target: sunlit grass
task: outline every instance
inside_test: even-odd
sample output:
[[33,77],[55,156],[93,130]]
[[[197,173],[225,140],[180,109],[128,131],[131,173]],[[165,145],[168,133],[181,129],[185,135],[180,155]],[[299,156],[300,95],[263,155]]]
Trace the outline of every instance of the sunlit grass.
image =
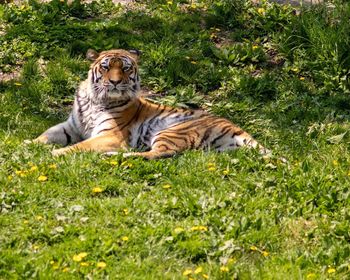
[[[349,132],[348,62],[345,15],[349,15],[348,4],[337,5],[329,11],[323,7],[294,13],[292,8],[273,4],[253,6],[246,1],[149,1],[135,5],[132,10],[115,6],[108,0],[83,5],[76,1],[70,6],[60,1],[43,4],[6,5],[0,7],[1,25],[7,32],[1,39],[0,64],[5,73],[20,67],[22,73],[14,80],[0,83],[0,279],[107,279],[346,279],[349,272],[349,191],[350,179]],[[24,145],[22,140],[34,138],[50,126],[64,120],[68,115],[76,87],[85,76],[89,65],[83,58],[88,47],[100,50],[112,48],[140,48],[143,52],[140,63],[143,86],[160,95],[154,101],[176,106],[201,107],[217,115],[228,118],[250,132],[275,154],[267,160],[253,151],[243,149],[220,154],[212,152],[188,151],[173,158],[150,161],[139,159],[125,159],[120,155],[109,158],[95,153],[79,153],[57,158],[51,156],[52,146]],[[289,162],[280,161],[284,156]]]

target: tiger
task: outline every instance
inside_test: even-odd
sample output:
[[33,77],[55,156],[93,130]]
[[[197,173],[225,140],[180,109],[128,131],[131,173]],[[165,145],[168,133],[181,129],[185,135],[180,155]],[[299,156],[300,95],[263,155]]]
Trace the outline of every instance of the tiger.
[[200,149],[220,151],[232,150],[243,146],[258,149],[260,153],[265,155],[271,152],[260,144],[249,134],[225,118],[215,116],[201,109],[178,108],[155,103],[140,95],[140,80],[138,63],[140,56],[140,52],[136,50],[117,49],[99,52],[89,49],[86,55],[91,62],[87,79],[81,82],[76,92],[72,110],[67,120],[50,128],[34,140],[35,143],[56,144],[63,146],[52,151],[54,156],[80,151],[92,151],[112,155],[122,152],[124,157],[142,157],[146,159],[153,159],[171,157],[178,153],[191,149]]

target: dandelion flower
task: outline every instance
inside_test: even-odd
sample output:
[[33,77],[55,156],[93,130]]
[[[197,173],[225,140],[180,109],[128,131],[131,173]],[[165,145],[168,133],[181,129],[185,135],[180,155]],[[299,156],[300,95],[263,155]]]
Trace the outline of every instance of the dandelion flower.
[[167,184],[165,185],[163,185],[163,189],[167,189],[171,188],[171,185]]
[[206,274],[202,274],[202,277],[206,279],[209,279],[209,276]]
[[181,227],[176,227],[174,230],[175,233],[178,234],[184,231],[185,230]]
[[307,274],[306,278],[309,279],[315,279],[316,278],[316,274],[314,273],[311,273]]
[[203,270],[204,269],[200,266],[196,268],[194,272],[196,274],[198,274],[202,272]]
[[39,220],[43,220],[43,216],[39,215],[37,217],[36,215],[36,220],[41,221]]
[[99,187],[94,187],[92,190],[93,193],[95,194],[103,192],[103,189]]
[[47,181],[48,177],[44,175],[40,175],[37,179],[38,181],[43,182]]
[[216,168],[214,167],[210,167],[209,166],[208,171],[212,171],[211,172],[216,170]]
[[253,50],[258,49],[258,46],[256,45],[255,44],[252,48]]
[[336,269],[332,268],[328,268],[327,273],[332,274],[336,272]]
[[229,169],[225,169],[224,171],[223,169],[223,175],[228,175],[229,173]]
[[81,253],[80,253],[76,255],[73,256],[73,261],[77,262],[81,262],[88,254],[89,253],[83,252]]
[[13,176],[10,175],[7,177],[9,181],[12,181],[13,177]]
[[38,171],[38,167],[35,165],[31,167],[30,170],[32,172],[36,171],[37,169]]
[[51,169],[56,169],[57,168],[56,164],[52,164],[47,167]]
[[332,162],[334,166],[338,166],[339,164],[340,163],[336,160],[333,160]]
[[124,215],[128,215],[129,211],[127,208],[124,208],[123,211]]
[[128,241],[130,239],[126,236],[124,236],[120,238],[122,239],[120,240],[124,241]]
[[305,80],[305,77],[301,77],[299,78],[301,81]]
[[81,261],[80,266],[84,266],[85,267],[89,266],[89,263],[87,262],[82,262]]
[[265,13],[265,9],[264,8],[260,8],[256,11],[260,14],[263,15]]
[[118,165],[118,162],[113,160],[109,162],[109,164],[114,166]]
[[229,270],[230,269],[226,266],[221,266],[220,269],[221,272],[228,272]]
[[192,273],[192,269],[186,269],[183,273],[182,275],[185,276],[187,276],[191,274]]
[[258,249],[256,246],[252,246],[251,245],[250,250],[255,251],[259,250]]
[[99,268],[103,269],[108,265],[106,263],[101,261],[102,262],[97,262],[96,266]]
[[270,254],[266,251],[262,251],[262,255],[265,257],[266,257]]
[[191,228],[191,231],[208,231],[208,228],[205,226],[195,226]]

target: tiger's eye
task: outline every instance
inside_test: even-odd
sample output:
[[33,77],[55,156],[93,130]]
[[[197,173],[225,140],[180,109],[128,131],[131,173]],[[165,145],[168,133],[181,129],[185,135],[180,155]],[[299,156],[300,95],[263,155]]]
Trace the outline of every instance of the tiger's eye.
[[131,70],[131,66],[125,66],[122,68],[123,72],[127,72]]

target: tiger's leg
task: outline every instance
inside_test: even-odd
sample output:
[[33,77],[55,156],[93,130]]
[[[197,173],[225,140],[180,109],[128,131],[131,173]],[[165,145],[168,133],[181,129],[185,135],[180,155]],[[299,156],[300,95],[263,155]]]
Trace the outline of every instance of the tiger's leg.
[[73,129],[71,118],[73,117],[69,116],[71,117],[66,121],[56,125],[50,128],[40,135],[40,136],[33,140],[25,140],[25,143],[33,143],[54,144],[59,144],[63,146],[81,141],[81,138],[74,128]]
[[189,146],[187,140],[188,136],[180,137],[174,131],[165,130],[157,135],[153,140],[150,151],[142,152],[131,152],[122,154],[125,157],[143,157],[147,159],[153,159],[170,157],[191,147]]
[[123,137],[117,134],[110,133],[110,134],[99,135],[77,143],[71,146],[63,148],[53,150],[52,153],[55,156],[61,155],[72,152],[81,151],[86,151],[107,152],[114,151],[117,149],[125,150],[128,146]]

